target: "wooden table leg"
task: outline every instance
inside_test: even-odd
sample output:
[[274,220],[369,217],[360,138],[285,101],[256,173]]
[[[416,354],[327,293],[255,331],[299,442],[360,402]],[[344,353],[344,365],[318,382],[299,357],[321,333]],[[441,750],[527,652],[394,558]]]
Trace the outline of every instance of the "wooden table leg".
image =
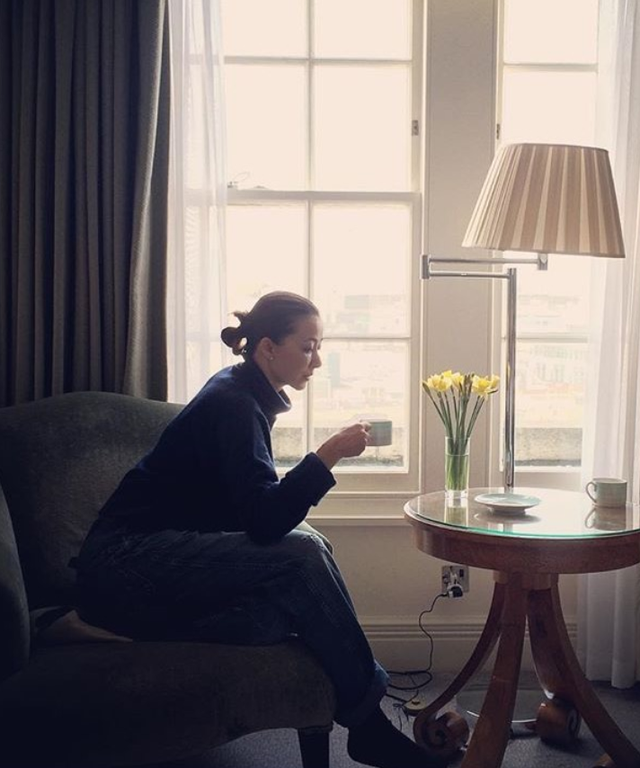
[[501,621],[501,630],[495,665],[485,699],[462,764],[462,768],[498,768],[501,764],[510,734],[511,722],[516,699],[527,613],[527,590],[523,587],[521,574],[512,574],[504,586],[505,592],[504,604]]
[[531,648],[537,674],[542,686],[548,694],[572,703],[580,713],[598,742],[613,760],[616,768],[640,768],[640,752],[630,743],[602,705],[591,685],[584,675],[571,645],[562,613],[556,578],[549,589],[531,590],[529,596],[528,617]]

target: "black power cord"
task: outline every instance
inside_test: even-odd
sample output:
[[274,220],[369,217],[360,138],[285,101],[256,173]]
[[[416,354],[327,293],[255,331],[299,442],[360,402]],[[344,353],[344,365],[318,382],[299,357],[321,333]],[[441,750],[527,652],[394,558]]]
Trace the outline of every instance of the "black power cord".
[[[387,697],[395,701],[394,707],[402,708],[410,701],[417,696],[419,692],[433,680],[433,676],[431,670],[433,662],[434,646],[434,642],[432,636],[423,625],[423,619],[425,615],[432,612],[437,601],[441,598],[445,598],[451,596],[449,591],[438,593],[434,598],[429,608],[425,609],[419,614],[418,621],[418,625],[420,629],[429,641],[430,645],[427,667],[421,669],[400,671],[389,670],[389,675],[394,676],[409,677],[411,681],[411,685],[407,686],[393,683],[388,683],[388,688],[401,692],[411,692],[412,694],[408,699],[391,693],[386,694]],[[413,678],[420,675],[426,675],[426,679],[421,682],[416,682]]]

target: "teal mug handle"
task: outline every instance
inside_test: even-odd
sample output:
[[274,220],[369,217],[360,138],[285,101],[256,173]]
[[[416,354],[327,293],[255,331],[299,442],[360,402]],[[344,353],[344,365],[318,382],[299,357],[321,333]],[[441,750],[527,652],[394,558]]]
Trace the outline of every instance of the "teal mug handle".
[[589,497],[592,501],[596,502],[596,498],[590,491],[590,487],[593,487],[595,493],[595,483],[592,481],[590,481],[586,484],[585,491]]

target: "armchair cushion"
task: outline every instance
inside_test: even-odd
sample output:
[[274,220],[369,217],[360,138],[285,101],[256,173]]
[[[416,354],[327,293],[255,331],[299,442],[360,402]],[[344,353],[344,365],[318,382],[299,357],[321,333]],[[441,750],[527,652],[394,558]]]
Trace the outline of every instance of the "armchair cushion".
[[[198,753],[253,731],[271,728],[311,728],[330,723],[334,691],[326,675],[307,649],[294,641],[266,647],[239,647],[202,643],[131,642],[67,645],[37,650],[27,667],[0,685],[0,719],[3,731],[0,762],[13,768],[58,768],[131,765],[167,761]],[[326,719],[319,718],[319,706]]]

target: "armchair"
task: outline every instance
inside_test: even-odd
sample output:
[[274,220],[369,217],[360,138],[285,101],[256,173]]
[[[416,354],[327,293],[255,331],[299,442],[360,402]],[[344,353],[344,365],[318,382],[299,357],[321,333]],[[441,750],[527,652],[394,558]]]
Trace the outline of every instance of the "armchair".
[[94,768],[151,764],[189,757],[256,730],[292,727],[298,731],[304,768],[327,768],[335,698],[332,684],[309,650],[294,641],[265,647],[245,647],[193,642],[75,642],[45,646],[35,643],[29,614],[48,606],[73,605],[74,573],[67,567],[101,506],[126,470],[154,444],[161,431],[181,406],[110,393],[84,392],[52,397],[0,410],[0,764],[18,768]]

